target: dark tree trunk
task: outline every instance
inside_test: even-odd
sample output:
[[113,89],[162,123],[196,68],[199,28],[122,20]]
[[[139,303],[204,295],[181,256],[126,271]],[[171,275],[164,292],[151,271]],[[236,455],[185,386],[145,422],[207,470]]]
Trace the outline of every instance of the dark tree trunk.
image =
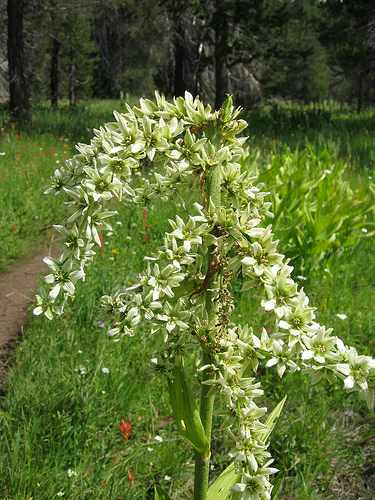
[[218,110],[225,100],[226,94],[228,90],[228,86],[227,67],[226,63],[228,47],[228,22],[224,6],[222,2],[218,1],[216,4],[216,9],[213,20],[214,20],[215,42],[215,78],[216,82],[215,95],[215,109]]
[[174,73],[173,92],[174,96],[184,96],[186,88],[184,76],[184,68],[185,50],[183,38],[183,30],[181,20],[180,20],[175,23],[174,29],[173,40],[174,50],[175,68]]
[[72,60],[70,65],[69,84],[69,100],[70,106],[75,106],[75,66],[73,60]]
[[364,100],[364,80],[362,68],[361,68],[359,72],[357,84],[357,112],[359,115],[363,108]]
[[25,2],[24,0],[8,0],[7,4],[8,24],[8,53],[9,75],[9,84],[10,100],[9,107],[10,113],[16,120],[25,121],[30,121],[30,110],[28,88],[25,74],[24,51],[23,17]]
[[57,16],[55,11],[51,8],[51,19],[53,34],[52,40],[51,57],[50,87],[51,107],[57,107],[58,103],[59,77],[59,55],[61,47],[61,42],[58,36]]
[[220,46],[215,46],[215,79],[216,83],[215,96],[215,109],[218,111],[225,100],[228,86],[228,80],[227,73],[226,58],[222,55],[220,50]]
[[57,107],[58,103],[59,77],[58,71],[59,69],[59,54],[61,46],[61,43],[55,36],[52,41],[51,62],[50,84],[51,96],[51,107]]

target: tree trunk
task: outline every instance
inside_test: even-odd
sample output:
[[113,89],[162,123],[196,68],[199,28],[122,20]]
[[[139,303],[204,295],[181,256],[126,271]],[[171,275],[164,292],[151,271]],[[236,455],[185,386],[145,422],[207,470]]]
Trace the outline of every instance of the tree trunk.
[[359,115],[363,108],[364,100],[364,80],[362,68],[361,67],[358,75],[357,86],[357,115],[358,113]]
[[181,20],[175,22],[173,37],[174,54],[175,66],[174,75],[173,92],[174,96],[184,96],[185,90],[187,90],[184,79],[184,66],[185,50],[183,40],[183,30]]
[[51,107],[57,107],[58,103],[59,77],[58,71],[59,69],[59,54],[61,46],[61,42],[54,36],[52,41],[51,62],[50,84],[51,98]]
[[69,100],[70,106],[75,106],[75,66],[73,60],[72,60],[70,65],[69,84]]
[[51,107],[57,107],[58,103],[59,77],[59,55],[61,47],[61,42],[58,37],[59,29],[57,23],[57,18],[55,10],[51,8],[51,12],[52,34],[51,62],[50,81],[50,89]]
[[220,46],[215,45],[215,79],[216,83],[215,96],[215,109],[219,110],[225,100],[228,86],[228,82],[226,62],[226,58],[222,55],[220,50]]
[[30,122],[30,110],[28,88],[25,74],[24,55],[23,13],[25,4],[24,0],[8,0],[7,4],[8,22],[8,53],[9,75],[9,87],[10,97],[9,110],[11,114],[16,120]]
[[215,40],[215,78],[216,82],[215,91],[215,109],[218,110],[225,100],[228,89],[228,81],[226,60],[228,48],[228,23],[223,3],[219,1],[216,4],[216,10],[213,18],[214,22]]

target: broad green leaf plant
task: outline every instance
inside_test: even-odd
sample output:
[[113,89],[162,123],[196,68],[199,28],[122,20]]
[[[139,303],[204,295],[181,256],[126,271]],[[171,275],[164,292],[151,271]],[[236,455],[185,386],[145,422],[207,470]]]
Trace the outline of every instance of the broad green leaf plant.
[[[78,144],[79,153],[54,173],[48,193],[64,192],[71,198],[65,203],[70,213],[65,226],[55,226],[61,237],[62,251],[59,258],[44,258],[51,272],[45,278],[47,286],[39,291],[34,312],[50,319],[63,312],[64,304],[74,296],[76,282],[85,278],[85,269],[93,259],[95,245],[100,246],[99,231],[110,227],[107,221],[115,212],[104,209],[104,203],[116,196],[120,202],[126,197],[148,208],[157,200],[185,206],[187,217],[176,216],[164,238],[164,245],[153,254],[145,256],[145,269],[135,276],[132,282],[113,294],[101,298],[109,336],[115,341],[134,335],[138,326],[148,324],[158,350],[150,363],[150,372],[167,378],[175,422],[179,432],[195,449],[194,499],[266,500],[272,498],[273,485],[269,476],[277,473],[268,449],[270,433],[282,408],[283,400],[266,421],[262,420],[268,409],[257,404],[263,392],[255,373],[260,363],[276,369],[279,376],[296,371],[311,374],[313,383],[326,379],[331,384],[341,379],[347,392],[358,391],[370,408],[374,405],[375,363],[371,357],[359,355],[355,349],[347,346],[328,329],[315,321],[314,308],[309,306],[308,298],[291,277],[292,268],[278,251],[271,225],[264,227],[263,219],[271,214],[263,187],[251,173],[241,171],[240,163],[245,138],[237,136],[247,127],[229,96],[219,111],[213,111],[188,93],[169,102],[157,92],[155,102],[141,99],[139,107],[128,108],[126,113],[114,113],[115,121],[97,130],[89,145]],[[222,418],[221,428],[226,432],[231,464],[208,489],[211,431],[215,395],[219,397],[222,408],[215,413]],[[252,299],[259,301],[259,314],[263,315],[265,328],[255,333],[249,325],[233,325],[231,315],[235,306],[229,282],[237,275],[241,276],[243,294],[252,291]],[[200,400],[198,404],[185,375],[184,360],[195,348],[202,351]],[[158,166],[154,180],[137,189],[131,188],[131,174],[146,158]],[[155,498],[170,498],[159,486],[155,493]]]

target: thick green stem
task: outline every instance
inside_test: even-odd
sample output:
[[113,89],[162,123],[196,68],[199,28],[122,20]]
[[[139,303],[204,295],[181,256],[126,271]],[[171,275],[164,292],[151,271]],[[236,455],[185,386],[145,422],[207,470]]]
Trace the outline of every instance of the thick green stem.
[[[194,492],[194,500],[206,500],[207,494],[209,477],[210,455],[210,450],[207,454],[201,455],[196,452],[195,455],[195,469]],[[210,444],[211,436],[212,420],[214,400],[214,395],[207,397],[208,392],[210,389],[210,385],[202,384],[201,388],[200,415],[201,419],[206,435],[208,441]],[[207,353],[203,353],[203,364],[211,364],[212,361],[210,357]],[[210,378],[211,373],[207,370],[204,370],[202,377],[202,382]]]
[[[210,451],[204,455],[195,453],[195,471],[194,494],[194,500],[206,500],[207,496],[209,478],[210,456]],[[211,439],[212,420],[214,401],[214,395],[207,396],[210,390],[210,386],[202,383],[201,387],[200,410],[200,416],[208,442],[210,443]],[[221,168],[218,166],[208,173],[206,180],[206,192],[207,200],[212,202],[217,211],[221,205]],[[216,290],[220,286],[217,275],[213,274],[208,281],[207,286],[205,304],[208,322],[214,320],[217,314],[217,294]],[[210,132],[209,138],[216,150],[220,149],[221,142],[215,123]],[[209,250],[209,260],[208,269],[212,268],[216,257],[214,245]],[[207,353],[203,351],[203,366],[212,364],[212,357]],[[212,375],[211,370],[203,370],[202,382],[211,378]]]

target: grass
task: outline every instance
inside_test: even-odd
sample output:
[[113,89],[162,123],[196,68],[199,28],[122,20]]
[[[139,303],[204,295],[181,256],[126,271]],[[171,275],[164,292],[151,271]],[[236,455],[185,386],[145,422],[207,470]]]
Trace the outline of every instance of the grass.
[[[191,449],[178,435],[173,421],[165,381],[148,376],[147,369],[157,338],[141,330],[134,338],[118,343],[110,342],[97,318],[100,296],[109,292],[143,266],[143,256],[161,243],[170,213],[168,206],[159,206],[145,215],[140,208],[125,203],[118,207],[119,213],[113,221],[113,231],[104,234],[103,252],[98,251],[85,283],[78,285],[76,298],[65,315],[50,323],[40,317],[33,318],[21,343],[17,346],[1,399],[0,470],[0,498],[12,500],[65,498],[82,499],[152,499],[153,483],[161,484],[176,500],[190,499],[193,478]],[[356,396],[346,396],[340,384],[311,386],[309,377],[294,373],[280,380],[271,368],[257,373],[265,392],[265,403],[271,410],[287,392],[287,402],[273,436],[271,447],[278,468],[287,470],[287,477],[279,497],[285,500],[324,499],[332,498],[373,499],[374,480],[372,456],[375,434],[373,416]],[[36,112],[32,127],[27,131],[15,131],[5,121],[4,157],[7,162],[0,170],[4,180],[2,201],[8,205],[0,227],[2,240],[1,264],[4,268],[22,256],[21,248],[30,248],[36,242],[27,225],[40,224],[42,239],[51,234],[50,225],[64,216],[56,199],[42,196],[49,174],[73,151],[62,146],[73,147],[83,136],[63,130],[64,118],[72,113],[71,130],[82,131],[92,115],[96,127],[111,115],[104,104],[93,107],[81,108],[81,114],[63,108],[57,116],[47,109]],[[334,328],[338,336],[364,354],[375,354],[375,339],[372,334],[375,317],[374,303],[375,263],[372,238],[363,238],[355,248],[346,251],[331,263],[329,272],[305,273],[306,280],[299,280],[310,298],[310,303],[318,307],[318,321]],[[252,140],[263,156],[262,162],[298,137],[299,142],[306,140],[300,129],[292,133],[287,126],[284,141],[276,139],[275,128],[266,136]],[[235,320],[250,323],[256,329],[262,326],[262,319],[255,315],[256,307],[247,295],[234,291],[236,303]],[[226,464],[223,436],[215,423],[211,474],[219,473]],[[198,391],[197,358],[191,358],[190,369],[193,385]],[[364,180],[373,172],[353,161],[356,173]],[[127,440],[123,437],[119,425],[124,421],[132,422],[132,429]],[[147,172],[139,172],[134,179],[134,184],[141,183]],[[352,132],[361,137],[360,126],[356,121]],[[29,160],[33,150],[47,153]],[[363,120],[362,133],[373,121]],[[24,170],[31,167],[33,173],[26,176]],[[38,201],[28,203],[29,194]],[[322,143],[326,133],[319,130]],[[340,319],[336,314],[345,314],[347,319]]]
[[103,101],[100,106],[96,105],[83,104],[75,108],[61,107],[55,111],[49,107],[43,107],[32,110],[33,123],[20,129],[18,125],[11,122],[5,108],[0,112],[0,238],[2,242],[0,252],[0,272],[3,272],[16,262],[27,257],[36,244],[42,244],[51,237],[51,226],[60,220],[64,212],[60,201],[44,196],[45,189],[50,186],[50,177],[56,168],[60,168],[63,162],[75,154],[75,144],[79,142],[88,142],[92,135],[92,129],[112,120],[112,109],[124,109],[124,104],[117,101]]

